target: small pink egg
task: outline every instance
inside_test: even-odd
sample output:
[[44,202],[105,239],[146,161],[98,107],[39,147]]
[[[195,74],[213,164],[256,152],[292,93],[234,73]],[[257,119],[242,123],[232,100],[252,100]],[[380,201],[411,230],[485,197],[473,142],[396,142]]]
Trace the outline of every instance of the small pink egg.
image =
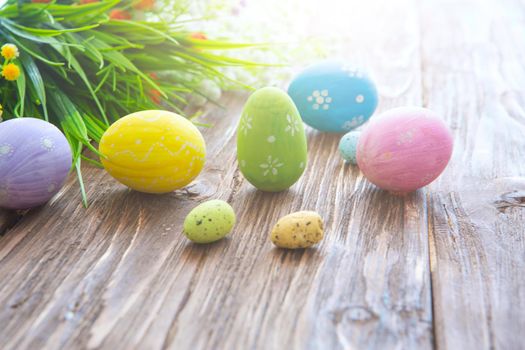
[[450,130],[437,114],[425,108],[411,107],[402,107],[389,110],[372,120],[361,136],[357,148],[357,162],[360,169],[368,180],[384,190],[400,193],[407,193],[427,185],[437,178],[443,171],[451,158],[453,147],[453,140]]

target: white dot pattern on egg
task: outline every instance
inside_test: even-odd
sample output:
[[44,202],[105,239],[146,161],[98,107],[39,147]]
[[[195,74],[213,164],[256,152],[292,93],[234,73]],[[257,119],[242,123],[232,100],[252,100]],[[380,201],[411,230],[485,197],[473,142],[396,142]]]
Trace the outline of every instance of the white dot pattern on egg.
[[263,170],[262,169],[262,174],[263,176],[267,176],[269,174],[273,175],[277,175],[278,173],[278,169],[284,165],[284,163],[280,162],[278,158],[274,158],[270,155],[269,155],[266,162],[259,165]]
[[350,120],[346,121],[342,126],[342,129],[346,131],[349,131],[364,123],[364,116],[362,115],[355,117]]
[[[0,124],[0,184],[3,194],[0,198],[0,207],[12,209],[28,209],[45,203],[57,192],[64,182],[70,170],[72,157],[70,146],[65,136],[54,125],[42,120],[28,117],[11,119]],[[55,184],[51,191],[48,187],[50,182]]]
[[240,131],[245,135],[249,134],[248,133],[252,128],[252,116],[248,115],[247,115],[245,117],[241,119],[239,129],[240,127]]
[[296,118],[292,118],[288,113],[287,115],[287,125],[285,129],[286,132],[290,134],[292,137],[302,129],[303,127],[302,123]]
[[57,184],[53,182],[54,183],[50,183],[48,186],[47,191],[50,193],[55,191],[57,187]]
[[329,95],[328,90],[324,89],[326,90],[318,91],[320,90],[314,90],[311,95],[307,97],[307,101],[312,102],[311,106],[313,110],[324,109],[322,110],[327,110],[329,109],[329,105],[332,101],[332,99]]
[[53,140],[48,137],[43,137],[41,140],[41,144],[44,149],[48,151],[49,151],[53,150],[54,146],[54,144]]
[[358,67],[346,63],[341,66],[341,70],[347,74],[349,78],[350,77],[354,77],[361,78],[365,75]]
[[332,132],[343,132],[351,130],[361,125],[367,121],[376,109],[378,100],[377,91],[374,84],[367,75],[361,70],[349,65],[334,61],[326,61],[309,67],[295,77],[289,87],[288,92],[294,101],[304,122],[318,130]]
[[[260,190],[273,192],[285,190],[296,182],[303,172],[303,167],[298,166],[301,162],[306,163],[306,140],[303,124],[292,100],[285,92],[276,88],[267,87],[256,91],[248,100],[244,108],[238,128],[237,139],[237,154],[241,172],[249,182]],[[326,97],[329,91],[314,91],[310,95],[312,102],[320,101]]]
[[8,144],[2,144],[4,145],[0,145],[0,157],[7,157],[13,154],[14,151],[12,146]]

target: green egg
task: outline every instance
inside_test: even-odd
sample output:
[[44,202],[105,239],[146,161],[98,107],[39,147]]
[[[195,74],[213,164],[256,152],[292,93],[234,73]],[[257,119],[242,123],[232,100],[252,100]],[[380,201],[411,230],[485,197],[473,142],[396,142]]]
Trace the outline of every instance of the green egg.
[[285,92],[277,88],[268,87],[257,90],[250,96],[244,107],[237,131],[237,154],[240,171],[249,182],[260,190],[273,192],[285,190],[294,184],[302,175],[307,165],[307,145],[303,122],[293,101]]
[[185,219],[184,224],[184,234],[192,241],[196,243],[210,243],[224,238],[232,229],[236,221],[235,213],[232,207],[224,201],[220,200],[210,200],[199,205],[192,209]]

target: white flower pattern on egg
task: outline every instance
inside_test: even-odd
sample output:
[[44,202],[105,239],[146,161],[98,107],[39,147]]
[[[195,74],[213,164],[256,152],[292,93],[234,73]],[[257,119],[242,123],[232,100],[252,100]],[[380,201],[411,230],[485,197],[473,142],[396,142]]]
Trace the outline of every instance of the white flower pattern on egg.
[[44,149],[48,151],[52,151],[54,148],[54,144],[53,140],[48,137],[43,137],[41,140],[41,144]]
[[363,77],[363,75],[362,71],[358,68],[352,65],[348,64],[343,64],[341,68],[342,71],[346,73],[350,77],[355,77],[359,78]]
[[284,165],[281,161],[280,163],[278,158],[274,158],[273,159],[271,155],[269,155],[266,163],[263,163],[259,165],[263,170],[263,176],[267,176],[270,172],[273,176],[278,174],[278,168],[282,167]]
[[252,128],[252,119],[251,115],[246,115],[245,117],[241,119],[241,123],[240,128],[241,132],[246,136],[248,133]]
[[364,116],[362,115],[358,115],[360,116],[355,117],[350,120],[346,121],[342,126],[342,128],[349,131],[350,130],[360,125],[364,122]]
[[409,130],[400,134],[398,138],[397,144],[400,145],[408,144],[412,142],[415,132],[415,130],[411,129]]
[[8,144],[2,144],[4,145],[0,145],[0,158],[7,157],[11,155],[14,151],[12,146]]
[[296,118],[292,118],[288,113],[286,118],[288,123],[287,128],[286,126],[285,131],[290,133],[291,137],[295,135],[295,133],[299,132],[300,125],[300,121]]
[[50,183],[47,188],[48,193],[50,193],[54,192],[57,188],[57,184],[53,182],[54,183]]
[[328,110],[329,109],[329,105],[332,101],[332,97],[329,96],[329,93],[327,89],[322,89],[324,90],[314,90],[311,95],[307,97],[307,101],[312,102],[313,102],[312,107],[315,110],[319,110],[320,108],[324,110]]

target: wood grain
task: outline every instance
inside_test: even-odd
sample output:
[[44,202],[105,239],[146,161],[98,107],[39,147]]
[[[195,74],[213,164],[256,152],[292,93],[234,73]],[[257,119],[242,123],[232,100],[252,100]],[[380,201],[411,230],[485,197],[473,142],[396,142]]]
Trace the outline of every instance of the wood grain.
[[[308,135],[310,164],[301,181],[288,191],[276,194],[257,192],[238,174],[235,157],[235,126],[244,98],[236,97],[226,102],[227,110],[209,112],[207,119],[217,125],[204,133],[208,143],[208,163],[200,179],[186,190],[163,196],[149,196],[129,191],[98,169],[85,168],[85,174],[91,206],[88,210],[82,209],[74,181],[68,184],[53,203],[30,214],[0,240],[0,280],[10,282],[0,286],[0,336],[6,349],[69,348],[158,349],[263,348],[267,349],[296,348],[431,348],[432,328],[425,193],[420,192],[405,198],[394,197],[372,187],[354,167],[343,164],[337,152],[338,136],[310,131]],[[354,13],[348,29],[374,40],[366,45],[359,39],[349,45],[348,50],[358,59],[375,57],[367,63],[377,74],[390,81],[381,109],[401,103],[417,104],[421,102],[417,17],[411,0],[400,6],[383,7],[377,2],[367,9],[370,15],[382,10],[381,32],[377,32],[377,24],[366,23]],[[237,212],[239,224],[230,238],[213,245],[197,246],[186,241],[181,234],[181,222],[195,204],[211,197],[229,200]],[[325,218],[326,238],[317,249],[290,252],[273,248],[266,235],[279,216],[301,209],[316,210]]]
[[455,151],[449,169],[432,188],[429,208],[433,297],[437,348],[453,349],[524,349],[525,343],[520,334],[525,328],[525,227],[525,164],[525,114],[523,108],[525,100],[525,75],[523,35],[525,26],[525,13],[521,3],[510,1],[464,1],[460,4],[455,1],[434,2],[426,1],[422,7],[423,37],[423,77],[426,105],[444,115],[455,134]]
[[[246,95],[228,94],[223,99],[224,108],[211,108],[202,120],[215,126],[202,131],[207,142],[208,157],[205,170],[191,186],[164,196],[147,195],[128,190],[97,168],[83,168],[91,206],[83,209],[74,176],[50,204],[29,212],[18,222],[0,219],[0,227],[8,230],[0,239],[0,349],[284,349],[522,349],[520,331],[525,328],[525,171],[525,111],[525,79],[523,34],[525,15],[518,2],[406,0],[393,2],[353,0],[349,7],[347,32],[340,34],[345,45],[338,55],[368,67],[373,73],[381,93],[380,111],[400,105],[425,105],[444,115],[455,135],[455,151],[450,166],[436,183],[405,197],[395,197],[370,185],[355,166],[344,165],[336,150],[340,135],[308,131],[309,165],[302,179],[288,191],[273,194],[256,191],[238,173],[235,155],[235,129]],[[184,216],[197,204],[213,197],[229,201],[237,213],[238,223],[230,237],[211,245],[194,245],[181,234]],[[274,248],[267,237],[277,218],[296,210],[317,210],[325,220],[326,238],[314,249],[293,252]]]
[[17,212],[0,209],[0,236],[10,228],[16,224],[16,222],[24,215],[21,213],[17,213]]

